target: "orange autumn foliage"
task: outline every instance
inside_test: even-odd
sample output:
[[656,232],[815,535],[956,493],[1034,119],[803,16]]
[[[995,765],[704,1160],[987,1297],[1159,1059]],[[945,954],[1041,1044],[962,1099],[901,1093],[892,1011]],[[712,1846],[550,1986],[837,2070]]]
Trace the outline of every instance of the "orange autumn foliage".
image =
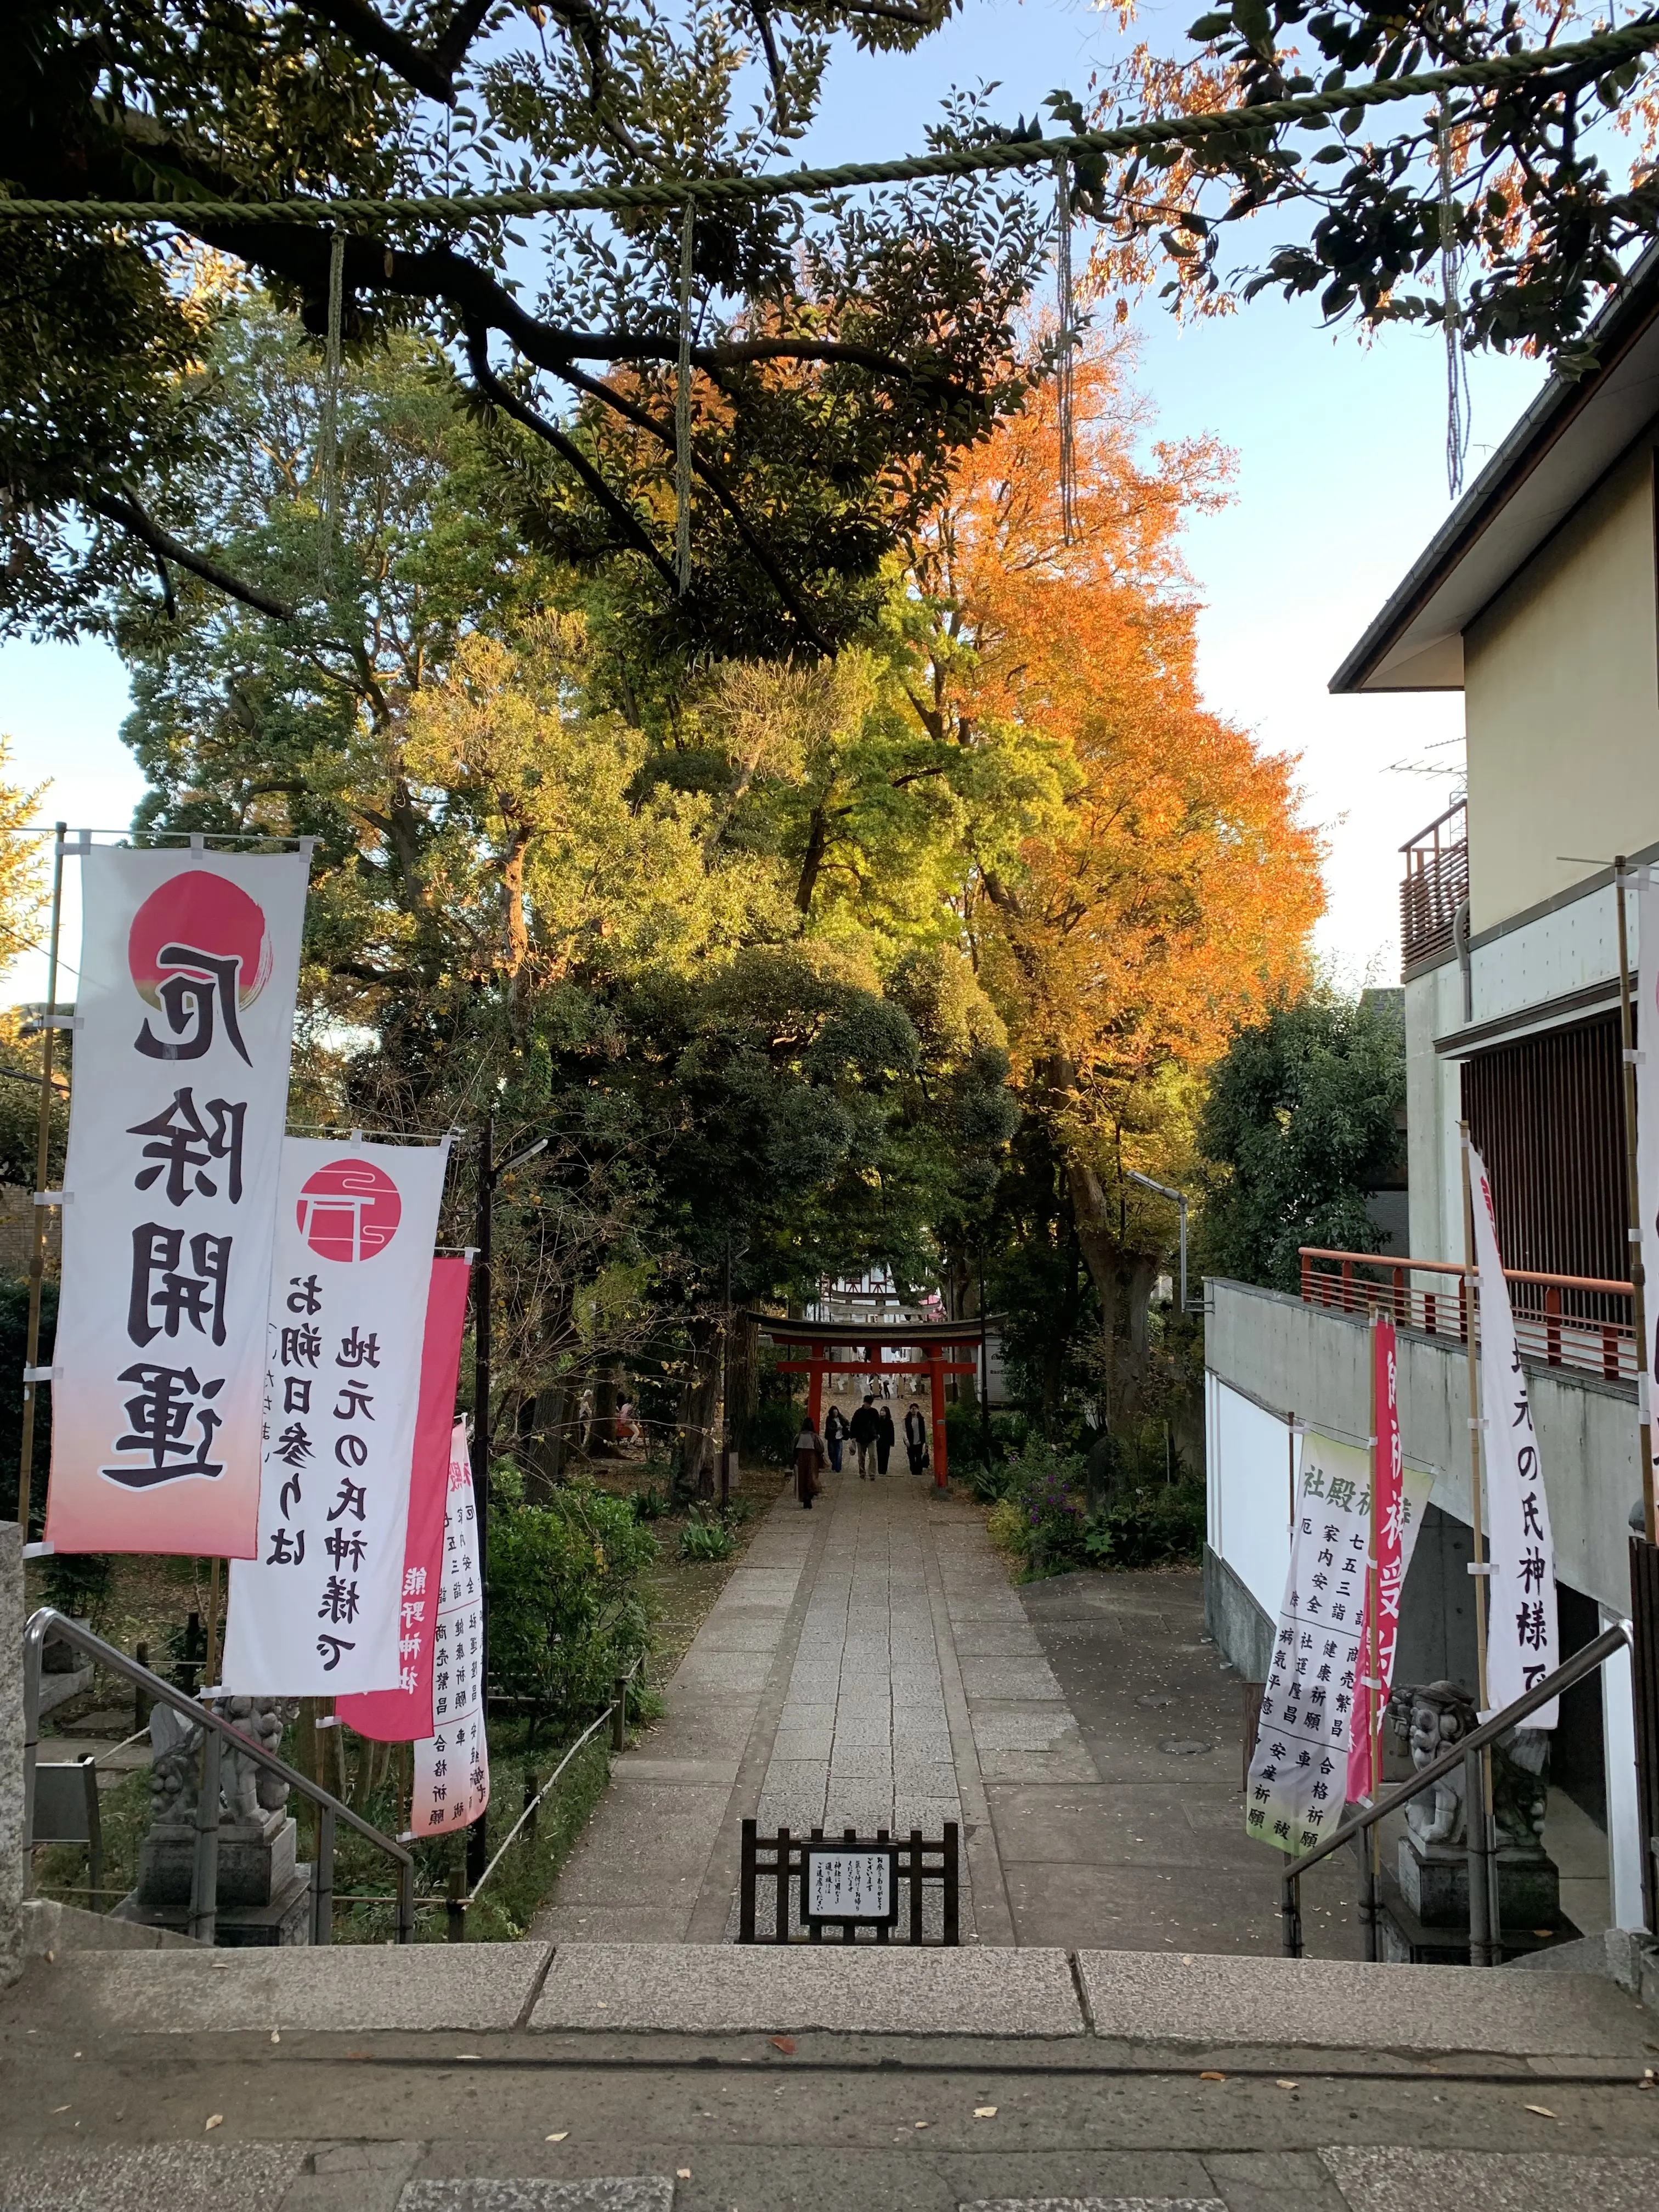
[[1091,351],[1077,363],[1075,542],[1065,544],[1060,523],[1058,409],[1051,385],[963,463],[951,501],[916,562],[917,581],[945,611],[946,690],[960,732],[979,724],[1022,725],[1062,745],[1071,789],[1043,834],[1025,840],[1017,880],[990,877],[975,891],[971,918],[984,967],[1008,1018],[1024,1076],[1058,1053],[1085,1079],[1145,1077],[1171,1060],[1196,1069],[1215,1059],[1236,1028],[1306,975],[1309,933],[1323,905],[1318,838],[1297,821],[1293,764],[1204,708],[1195,674],[1195,612],[1177,544],[1185,519],[1223,497],[1228,457],[1207,441],[1153,447],[1150,467],[1137,454],[1143,411],[1127,387],[1121,349]]
[[912,571],[934,615],[925,679],[937,723],[964,742],[1017,729],[1058,751],[1061,794],[1006,870],[984,859],[971,878],[965,912],[981,975],[1006,1022],[1026,1109],[1044,1116],[1065,1170],[1078,1232],[1105,1316],[1104,1382],[1115,1418],[1137,1411],[1146,1372],[1148,1298],[1172,1225],[1169,1207],[1123,1182],[1127,1168],[1184,1182],[1203,1074],[1237,1030],[1307,980],[1310,928],[1323,908],[1319,839],[1298,820],[1293,764],[1205,707],[1195,675],[1195,611],[1178,546],[1184,520],[1224,497],[1229,457],[1207,441],[1154,447],[1143,460],[1144,411],[1128,387],[1127,349],[1089,351],[1075,368],[1077,488],[1073,543],[1061,535],[1058,410],[1052,383],[964,462]]

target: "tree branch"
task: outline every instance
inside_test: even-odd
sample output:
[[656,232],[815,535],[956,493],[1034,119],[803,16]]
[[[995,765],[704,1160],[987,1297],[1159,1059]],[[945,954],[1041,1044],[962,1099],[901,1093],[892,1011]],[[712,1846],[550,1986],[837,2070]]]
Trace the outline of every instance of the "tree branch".
[[129,491],[123,495],[85,492],[78,495],[87,507],[145,545],[155,558],[173,562],[234,599],[276,620],[293,621],[295,608],[258,587],[246,583],[215,561],[191,550],[157,523]]
[[[694,444],[691,453],[692,470],[714,494],[805,640],[824,658],[833,658],[834,649],[813,620],[791,580],[778,564],[744,515],[734,493],[718,470],[698,453]],[[672,451],[675,446],[674,431],[659,425],[648,411],[609,386],[567,364],[551,364],[551,373],[605,404]]]
[[413,88],[449,106],[456,104],[454,77],[495,0],[463,0],[434,46],[427,51],[387,21],[365,0],[301,0],[304,13],[327,23],[362,52],[384,63]]
[[482,325],[468,323],[465,331],[469,365],[476,385],[490,403],[532,431],[561,454],[635,547],[650,560],[671,590],[678,591],[678,580],[675,568],[658,548],[631,508],[607,485],[599,471],[573,441],[520,398],[490,368],[488,358],[488,331]]

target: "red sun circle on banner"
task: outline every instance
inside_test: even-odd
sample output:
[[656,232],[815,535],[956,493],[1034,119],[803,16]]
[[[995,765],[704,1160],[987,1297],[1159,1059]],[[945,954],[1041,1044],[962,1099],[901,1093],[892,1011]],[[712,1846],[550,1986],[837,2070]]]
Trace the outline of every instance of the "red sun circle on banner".
[[134,983],[147,1004],[159,1008],[161,983],[187,963],[176,959],[163,963],[161,956],[165,949],[177,947],[240,961],[238,991],[240,1009],[246,1010],[258,996],[272,971],[273,952],[264,912],[256,901],[233,882],[209,870],[189,870],[172,878],[157,888],[138,908],[129,930],[128,958]]
[[401,1198],[394,1180],[369,1161],[347,1157],[330,1163],[315,1171],[304,1184],[296,1206],[296,1223],[310,1249],[326,1261],[349,1263],[373,1259],[391,1243],[401,1219]]

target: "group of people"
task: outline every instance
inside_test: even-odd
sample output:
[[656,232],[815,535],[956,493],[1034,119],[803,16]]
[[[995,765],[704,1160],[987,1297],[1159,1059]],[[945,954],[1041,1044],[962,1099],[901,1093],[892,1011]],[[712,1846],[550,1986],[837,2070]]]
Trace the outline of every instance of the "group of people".
[[[843,1455],[849,1443],[855,1453],[860,1479],[873,1481],[888,1472],[890,1456],[896,1439],[891,1412],[885,1403],[879,1407],[868,1393],[848,1420],[832,1404],[821,1437],[810,1414],[805,1418],[794,1445],[797,1493],[802,1506],[809,1510],[821,1486],[821,1470],[827,1465],[837,1473],[842,1471]],[[919,1406],[912,1404],[904,1414],[903,1431],[910,1473],[920,1475],[929,1465],[928,1426]]]

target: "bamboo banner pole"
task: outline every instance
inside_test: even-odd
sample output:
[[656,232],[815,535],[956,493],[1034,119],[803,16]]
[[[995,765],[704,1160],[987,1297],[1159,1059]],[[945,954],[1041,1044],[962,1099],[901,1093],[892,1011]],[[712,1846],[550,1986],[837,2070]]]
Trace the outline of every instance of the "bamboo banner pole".
[[1650,1419],[1652,1355],[1646,1323],[1642,1201],[1639,1183],[1637,1108],[1637,1055],[1634,1043],[1629,960],[1626,882],[1629,870],[1626,855],[1614,859],[1618,942],[1629,1254],[1634,1337],[1637,1348],[1638,1427],[1644,1532],[1649,1544],[1659,1542]]
[[54,855],[48,961],[48,989],[43,1036],[41,1085],[37,1124],[35,1189],[37,1195],[33,1228],[26,1343],[26,1371],[22,1396],[22,1431],[20,1448],[18,1518],[27,1544],[31,1500],[37,1383],[33,1377],[39,1364],[40,1320],[49,1209],[37,1201],[48,1188],[51,1109],[55,1050],[58,978],[66,823],[59,820],[54,826]]

